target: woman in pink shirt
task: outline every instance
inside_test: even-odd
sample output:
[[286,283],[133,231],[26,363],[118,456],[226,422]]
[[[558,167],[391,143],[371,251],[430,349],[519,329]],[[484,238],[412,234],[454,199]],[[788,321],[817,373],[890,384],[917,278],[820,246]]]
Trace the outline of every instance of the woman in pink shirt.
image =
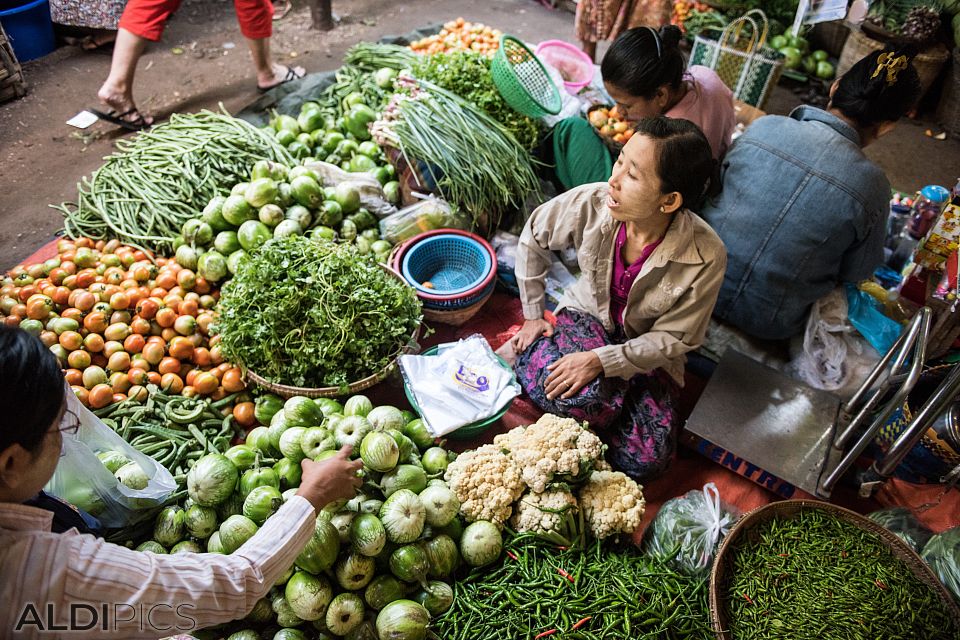
[[[636,122],[642,118],[662,115],[691,121],[702,130],[710,145],[713,158],[721,161],[729,145],[736,125],[732,92],[713,70],[700,66],[686,67],[683,55],[679,48],[681,33],[677,26],[669,25],[657,30],[650,27],[639,27],[626,31],[613,43],[602,60],[601,71],[606,91],[629,121]],[[558,181],[566,188],[609,179],[613,166],[613,157],[590,123],[579,117],[560,121],[551,134]]]

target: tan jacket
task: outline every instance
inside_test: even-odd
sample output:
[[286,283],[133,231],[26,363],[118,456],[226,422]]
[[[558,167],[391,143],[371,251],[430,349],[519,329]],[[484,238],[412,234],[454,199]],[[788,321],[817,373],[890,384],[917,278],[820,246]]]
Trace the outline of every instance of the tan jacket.
[[[624,343],[594,349],[602,364],[605,376],[627,378],[662,367],[682,386],[686,352],[700,347],[722,282],[726,265],[726,251],[720,238],[700,217],[685,209],[676,214],[662,242],[647,259],[630,290],[624,315],[624,325],[628,340]],[[550,252],[572,246],[576,248],[581,274],[576,284],[566,291],[557,308],[571,307],[585,312],[599,319],[610,333],[614,328],[609,309],[614,247],[620,224],[611,217],[604,205],[608,189],[606,183],[592,183],[575,188],[538,207],[531,216],[522,233],[517,254],[516,271],[525,319],[541,319],[545,310],[544,280],[550,265]]]

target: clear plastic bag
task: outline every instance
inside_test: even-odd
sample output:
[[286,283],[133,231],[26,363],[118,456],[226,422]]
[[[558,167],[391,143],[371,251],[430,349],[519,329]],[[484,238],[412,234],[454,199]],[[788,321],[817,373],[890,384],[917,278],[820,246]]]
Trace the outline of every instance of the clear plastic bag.
[[[77,400],[72,390],[67,389],[67,409],[78,418],[80,425],[77,434],[63,434],[62,454],[54,474],[46,486],[46,491],[88,512],[100,520],[105,528],[127,527],[143,518],[152,517],[152,509],[161,506],[176,489],[176,483],[171,473],[152,458],[139,452],[100,420]],[[121,483],[97,455],[113,451],[139,466],[146,478],[145,487],[133,489]]]
[[380,220],[380,232],[382,238],[392,243],[397,244],[426,231],[443,228],[454,228],[464,230],[469,230],[471,225],[471,217],[454,211],[446,201],[440,198],[416,194],[424,200],[404,208]]
[[676,569],[690,575],[703,576],[709,572],[717,545],[728,532],[740,514],[736,509],[721,502],[715,483],[708,483],[700,490],[694,490],[664,503],[646,533],[644,549],[646,553],[669,563]]
[[917,519],[909,509],[901,507],[897,507],[875,511],[867,515],[869,518],[901,538],[915,551],[920,552],[932,536],[932,532]]
[[375,215],[378,219],[382,219],[397,212],[397,208],[386,200],[386,196],[381,185],[373,175],[363,172],[348,172],[332,164],[321,161],[308,161],[303,165],[318,173],[321,178],[325,187],[335,186],[341,183],[351,184],[359,192],[361,206]]
[[931,537],[922,550],[921,556],[927,563],[945,586],[951,591],[956,598],[960,601],[960,527],[954,527]]

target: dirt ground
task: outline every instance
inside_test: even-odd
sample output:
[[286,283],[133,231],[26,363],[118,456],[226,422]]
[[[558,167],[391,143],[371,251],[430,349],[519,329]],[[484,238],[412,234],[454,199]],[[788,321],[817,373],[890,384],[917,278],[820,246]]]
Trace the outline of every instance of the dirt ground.
[[[51,238],[61,226],[61,216],[46,205],[74,199],[77,181],[97,168],[121,131],[101,122],[82,132],[63,123],[85,107],[97,105],[96,92],[109,70],[110,55],[84,52],[74,47],[63,47],[46,57],[23,65],[30,91],[24,99],[0,105],[0,249],[0,269],[10,268]],[[574,41],[573,14],[560,10],[552,10],[533,0],[410,0],[399,3],[333,0],[333,8],[340,20],[335,30],[323,33],[309,30],[309,12],[303,0],[294,0],[294,10],[275,24],[273,47],[279,61],[303,65],[310,73],[337,68],[346,49],[360,41],[370,41],[461,16],[503,29],[531,43],[553,38]],[[134,94],[141,109],[155,115],[217,107],[218,103],[234,113],[257,98],[253,70],[246,47],[236,24],[231,1],[223,0],[185,0],[160,42],[150,47],[139,65]],[[868,149],[868,154],[883,167],[895,188],[913,191],[930,182],[952,186],[960,174],[960,140],[937,141],[923,135],[930,122],[905,122],[895,132]],[[767,110],[784,114],[799,101],[788,89],[778,88]]]

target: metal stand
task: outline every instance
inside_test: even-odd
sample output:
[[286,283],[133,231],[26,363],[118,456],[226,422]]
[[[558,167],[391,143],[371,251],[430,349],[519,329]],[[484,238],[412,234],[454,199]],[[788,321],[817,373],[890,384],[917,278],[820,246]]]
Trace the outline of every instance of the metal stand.
[[[920,310],[849,401],[841,407],[838,397],[813,388],[728,349],[686,424],[686,441],[714,460],[786,497],[797,488],[826,499],[898,408],[902,406],[919,379],[926,356],[926,343],[930,332],[932,313],[926,306]],[[871,469],[870,477],[861,484],[860,494],[867,498],[890,476],[907,453],[960,393],[960,365],[955,367],[886,453]]]

